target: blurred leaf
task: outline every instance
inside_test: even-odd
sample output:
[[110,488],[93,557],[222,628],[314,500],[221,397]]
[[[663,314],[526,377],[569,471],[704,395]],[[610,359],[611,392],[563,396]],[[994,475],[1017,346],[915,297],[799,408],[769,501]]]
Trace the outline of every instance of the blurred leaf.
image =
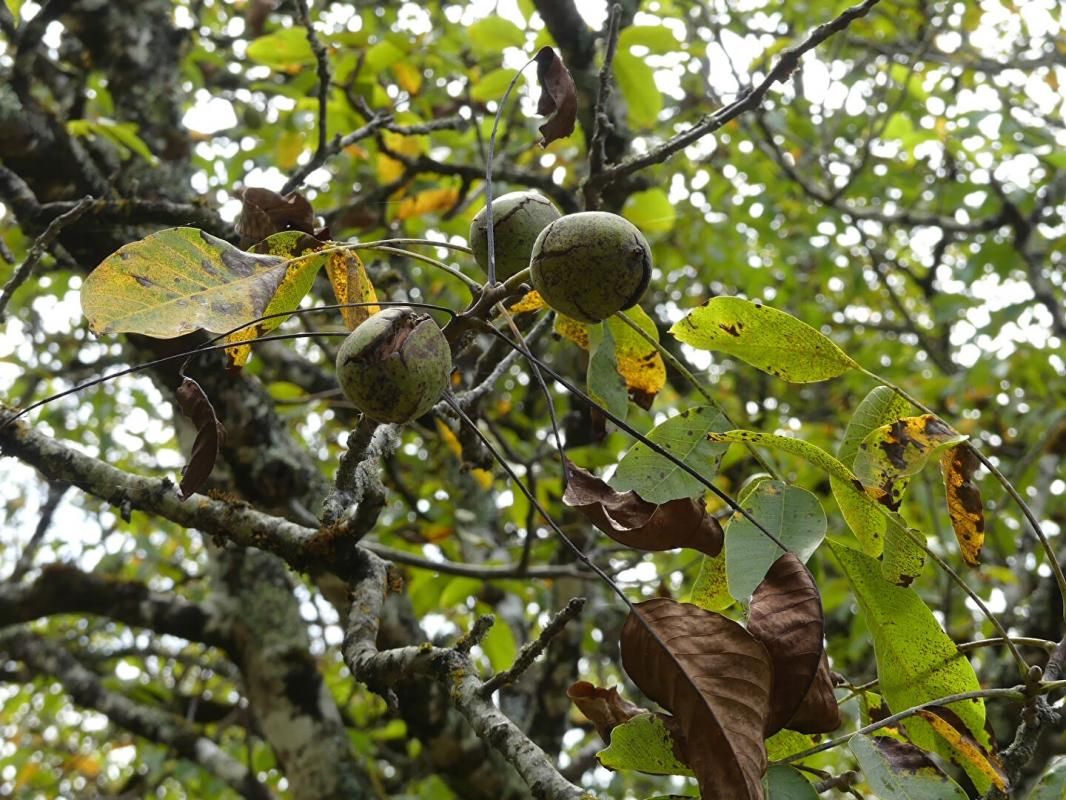
[[673,204],[669,201],[667,193],[661,189],[655,188],[632,194],[628,197],[622,211],[622,215],[631,222],[646,235],[668,233],[674,226],[676,219],[676,211]]
[[672,52],[681,49],[682,45],[672,30],[664,25],[631,25],[623,28],[619,36],[618,47],[625,51],[634,46],[644,46],[652,53],[661,54]]
[[466,34],[478,54],[483,55],[496,54],[506,47],[512,47],[523,48],[525,43],[525,35],[521,29],[512,22],[500,16],[492,15],[484,17],[466,28]]
[[251,61],[284,71],[288,71],[295,67],[315,64],[315,57],[305,31],[301,26],[283,29],[255,39],[247,45],[246,55]]
[[629,122],[636,128],[653,128],[663,107],[663,99],[655,81],[654,72],[641,58],[634,56],[627,51],[621,51],[616,54],[613,64],[615,79],[627,104]]

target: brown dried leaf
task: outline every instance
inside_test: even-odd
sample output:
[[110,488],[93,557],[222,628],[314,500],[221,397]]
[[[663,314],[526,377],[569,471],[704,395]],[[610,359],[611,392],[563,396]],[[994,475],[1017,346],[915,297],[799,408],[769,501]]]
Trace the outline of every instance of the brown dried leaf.
[[968,445],[961,445],[942,453],[941,466],[943,472],[949,513],[964,561],[970,566],[979,566],[980,554],[984,540],[984,522],[983,505],[979,487],[972,478],[980,463],[978,457]]
[[815,676],[799,707],[785,725],[787,729],[808,734],[826,733],[836,730],[842,723],[839,706],[833,690],[834,685],[829,667],[828,658],[823,650]]
[[659,505],[643,500],[635,491],[617,492],[606,483],[591,473],[566,460],[567,485],[563,497],[563,503],[579,510],[600,530],[619,543],[635,549],[658,551],[687,547],[714,557],[721,551],[724,535],[718,521],[709,513],[701,500],[681,498]]
[[621,697],[616,687],[601,688],[586,681],[580,681],[571,685],[567,691],[567,695],[581,711],[595,726],[602,740],[609,744],[611,729],[648,710],[636,705]]
[[314,235],[314,214],[311,204],[302,194],[295,192],[283,195],[268,189],[253,187],[238,192],[242,202],[242,210],[236,224],[236,230],[241,236],[241,246],[246,247],[281,231],[295,230]]
[[181,481],[179,486],[182,499],[186,499],[198,490],[206,481],[211,473],[220,448],[225,439],[225,429],[218,420],[212,405],[203,390],[196,381],[184,376],[182,383],[176,391],[177,400],[183,415],[192,421],[197,431],[188,463],[183,469]]
[[624,624],[621,636],[622,666],[644,694],[674,714],[685,736],[687,760],[697,776],[702,796],[749,800],[764,800],[761,778],[768,765],[763,734],[769,713],[772,667],[766,648],[735,621],[692,605],[665,599],[653,599],[636,605]]
[[[765,646],[770,655],[774,670],[773,690],[765,735],[769,737],[786,726],[797,730],[790,722],[807,697],[824,658],[823,636],[824,622],[819,593],[813,577],[801,560],[790,551],[778,558],[752,596],[748,621],[748,631]],[[840,718],[830,682],[828,685],[831,708],[820,709],[825,715],[818,730],[801,730],[807,733],[827,732],[839,726]],[[824,680],[829,681],[828,667],[825,663]]]
[[577,111],[577,97],[575,83],[569,71],[553,48],[545,46],[536,54],[537,74],[542,90],[537,110],[538,115],[545,116],[552,115],[539,129],[542,134],[541,146],[545,146],[558,139],[564,138],[572,134],[575,127]]

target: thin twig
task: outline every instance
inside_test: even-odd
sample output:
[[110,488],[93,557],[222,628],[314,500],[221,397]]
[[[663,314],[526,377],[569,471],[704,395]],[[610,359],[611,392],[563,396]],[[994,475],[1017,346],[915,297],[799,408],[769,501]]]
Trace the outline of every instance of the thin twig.
[[378,130],[391,123],[393,118],[390,114],[385,113],[372,117],[366,124],[344,136],[337,136],[322,150],[318,152],[303,166],[296,170],[282,188],[281,193],[286,194],[300,187],[306,178],[330,158],[339,153],[345,148],[358,141],[375,135]]
[[16,270],[14,274],[0,292],[0,322],[4,320],[5,310],[13,294],[31,275],[45,253],[66,226],[78,220],[88,209],[94,200],[91,195],[87,195],[77,202],[75,206],[50,222],[45,230],[33,243],[25,261]]
[[716,131],[735,118],[757,107],[774,84],[787,80],[797,67],[802,56],[836,33],[842,31],[853,21],[865,16],[880,0],[865,0],[859,4],[848,8],[832,21],[816,27],[801,44],[784,51],[766,78],[748,94],[727,106],[705,117],[691,128],[646,153],[609,168],[586,181],[595,188],[599,189],[626,176],[652,165],[664,162],[672,155],[705,136]]
[[479,692],[483,697],[487,697],[500,688],[514,682],[530,667],[539,655],[546,649],[550,642],[568,623],[579,615],[587,601],[584,597],[571,598],[566,606],[551,619],[536,639],[525,644],[521,649],[513,665],[508,669],[497,673],[484,682]]
[[[606,158],[605,145],[607,134],[612,125],[607,112],[607,106],[611,93],[611,71],[619,39],[622,8],[620,4],[616,3],[611,6],[606,32],[604,62],[599,75],[599,86],[594,115],[593,135],[589,145],[589,178],[596,176],[603,170]],[[599,193],[592,185],[587,183],[585,193],[585,210],[596,210],[599,206]]]
[[468,564],[451,561],[438,561],[419,557],[413,553],[364,540],[359,546],[395,563],[444,574],[486,580],[495,580],[515,578],[547,579],[574,578],[581,580],[591,580],[596,577],[590,572],[581,571],[573,567],[560,565],[526,566],[511,564]]
[[331,71],[327,51],[314,29],[311,19],[307,0],[295,0],[301,23],[305,29],[307,38],[317,63],[318,91],[318,142],[316,152],[312,160],[320,164],[325,160],[327,151],[327,119],[328,99],[331,83]]

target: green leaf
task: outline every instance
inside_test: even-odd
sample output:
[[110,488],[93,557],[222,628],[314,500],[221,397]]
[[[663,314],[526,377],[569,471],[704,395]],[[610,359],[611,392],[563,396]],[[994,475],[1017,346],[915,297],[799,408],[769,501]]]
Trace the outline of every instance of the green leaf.
[[597,753],[597,758],[602,766],[614,770],[631,770],[652,774],[693,776],[693,771],[676,757],[673,750],[673,738],[660,715],[647,712],[638,715],[611,730],[609,746]]
[[[779,481],[768,480],[760,483],[745,500],[742,507],[805,563],[824,539],[827,525],[826,518],[816,496],[801,488],[787,485]],[[745,604],[781,553],[781,549],[749,520],[738,513],[733,515],[726,527],[725,549],[727,578],[730,596]]]
[[1066,795],[1066,758],[1060,757],[1053,761],[1049,770],[1045,771],[1028,796],[1027,800],[1062,800]]
[[[884,579],[877,561],[855,550],[830,542],[830,547],[851,585],[872,637],[881,692],[890,710],[894,713],[953,694],[980,690],[980,684],[970,662],[962,655],[918,594],[913,589],[897,586]],[[990,737],[985,730],[985,709],[983,699],[977,698],[949,704],[948,708],[955,712],[978,742],[987,749]],[[920,747],[951,757],[950,749],[925,720],[911,717],[903,723],[911,740]]]
[[439,599],[441,610],[449,610],[459,605],[466,606],[466,602],[470,597],[475,596],[481,591],[483,584],[481,580],[469,577],[457,576],[450,579],[446,587],[442,592]]
[[666,192],[662,189],[652,188],[629,196],[622,210],[622,215],[631,222],[646,235],[668,233],[674,226],[676,219],[676,209],[670,201]]
[[849,745],[867,781],[880,800],[966,800],[967,796],[960,786],[944,774],[916,748],[905,743],[859,735],[852,738]]
[[278,69],[315,64],[315,56],[307,37],[306,31],[301,27],[283,29],[257,38],[248,44],[246,55],[253,62]]
[[618,44],[619,48],[625,51],[634,46],[642,46],[647,48],[651,53],[660,54],[677,51],[683,47],[671,29],[662,25],[632,25],[623,29],[620,35]]
[[[473,100],[484,103],[494,101],[499,102],[502,98],[517,71],[513,69],[497,69],[486,74],[478,81],[474,83],[470,93]],[[521,78],[516,87],[521,85]]]
[[79,119],[69,120],[66,125],[68,132],[73,136],[86,138],[101,137],[107,139],[118,148],[123,159],[134,153],[153,166],[159,162],[147,145],[137,134],[138,127],[135,123],[119,122],[105,118],[100,118],[95,120]]
[[731,431],[707,433],[707,438],[712,442],[743,443],[769,447],[787,452],[800,457],[831,475],[849,483],[857,482],[857,478],[847,467],[826,451],[801,439],[747,430],[736,429]]
[[851,483],[836,476],[830,476],[831,489],[842,516],[867,554],[873,557],[880,556],[884,548],[884,540],[887,524],[883,515],[875,506],[876,502],[871,500],[863,491],[859,490]]
[[819,796],[811,784],[800,771],[793,767],[785,765],[771,765],[763,779],[767,800],[818,800]]
[[372,46],[367,50],[364,62],[364,69],[368,70],[371,75],[375,75],[387,69],[407,56],[407,51],[391,38],[385,38]]
[[466,33],[477,54],[481,55],[498,54],[504,47],[515,47],[522,48],[525,44],[525,34],[519,27],[512,22],[500,16],[491,15],[485,17],[466,28]]
[[497,618],[495,623],[482,640],[480,646],[494,670],[498,672],[508,669],[513,665],[518,653],[518,646],[512,628],[505,620]]
[[771,762],[780,761],[792,755],[809,749],[815,746],[818,742],[812,735],[800,733],[786,728],[781,730],[766,740],[767,755]]
[[615,77],[628,108],[628,120],[635,128],[650,128],[655,126],[663,106],[662,96],[656,84],[653,70],[640,58],[624,51],[617,53],[614,62],[614,71]]
[[290,259],[282,256],[244,252],[224,241],[194,228],[171,228],[124,246],[102,262],[86,279],[81,291],[83,310],[94,334],[134,332],[158,338],[171,338],[201,329],[217,333],[225,332],[262,315],[277,294],[321,267],[324,259],[312,256]]
[[729,594],[724,551],[716,556],[703,556],[699,572],[686,601],[710,611],[721,612],[735,603],[733,597]]
[[[716,474],[726,445],[709,443],[707,436],[708,432],[725,430],[730,426],[728,421],[716,408],[698,407],[683,411],[653,428],[647,435],[648,439],[666,450],[678,460],[708,478]],[[626,453],[609,483],[617,491],[635,490],[643,499],[653,503],[663,503],[673,499],[702,495],[705,489],[704,485],[665,457],[658,454],[642,443],[637,443]]]
[[590,396],[613,414],[623,419],[627,416],[629,399],[625,381],[619,373],[615,350],[615,342],[610,328],[602,324],[595,324],[588,327],[590,351],[587,373],[587,383]]
[[770,374],[791,382],[802,383],[826,380],[858,367],[857,363],[820,332],[789,314],[759,303],[735,297],[719,296],[697,308],[670,329],[680,341],[700,349],[720,351],[736,357]]

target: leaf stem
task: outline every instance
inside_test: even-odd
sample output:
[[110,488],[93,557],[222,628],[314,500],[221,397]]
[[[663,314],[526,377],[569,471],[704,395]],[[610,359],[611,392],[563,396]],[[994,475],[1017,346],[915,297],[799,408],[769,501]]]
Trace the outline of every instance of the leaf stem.
[[[1052,546],[1034,513],[1011,482],[978,448],[975,444],[967,443],[984,467],[992,474],[1018,506],[1033,529],[1043,548],[1053,572],[1061,597],[1066,601],[1066,576]],[[893,391],[899,396],[923,412],[941,418],[937,414],[902,388],[866,368],[860,367],[862,372]],[[1063,620],[1066,621],[1066,602],[1063,603]]]
[[949,695],[922,703],[885,718],[852,732],[822,743],[814,747],[790,755],[774,763],[788,764],[847,743],[856,735],[865,735],[896,723],[915,715],[920,711],[933,706],[940,706],[971,699],[1002,698],[1023,701],[1027,699],[1025,686],[1019,685],[1014,687],[985,689]]

